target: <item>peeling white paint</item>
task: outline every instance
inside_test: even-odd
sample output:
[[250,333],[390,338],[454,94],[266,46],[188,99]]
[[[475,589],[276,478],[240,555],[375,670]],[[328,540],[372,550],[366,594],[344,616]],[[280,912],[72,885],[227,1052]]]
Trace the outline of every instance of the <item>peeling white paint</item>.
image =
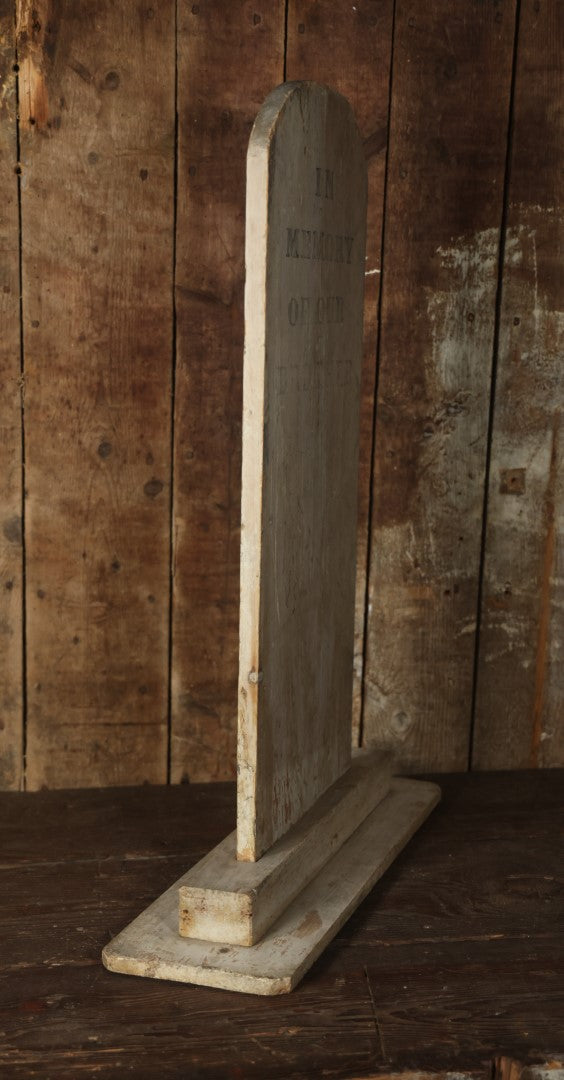
[[492,285],[496,275],[499,250],[499,233],[497,229],[489,229],[469,236],[460,237],[448,248],[439,246],[436,251],[442,269],[447,270],[448,289],[427,291],[427,310],[432,333],[433,369],[448,395],[477,380],[477,365],[482,364],[492,342],[494,311],[492,299]]
[[464,283],[474,276],[477,270],[483,277],[484,272],[491,272],[497,262],[499,242],[499,231],[494,228],[475,233],[472,237],[464,235],[453,240],[451,246],[447,248],[440,246],[435,250],[440,259],[443,267],[453,269],[459,273]]

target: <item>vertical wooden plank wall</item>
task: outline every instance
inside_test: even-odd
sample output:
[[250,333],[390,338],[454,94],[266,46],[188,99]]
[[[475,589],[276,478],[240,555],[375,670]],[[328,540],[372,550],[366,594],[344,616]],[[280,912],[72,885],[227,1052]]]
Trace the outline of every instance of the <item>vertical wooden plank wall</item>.
[[172,297],[174,94],[174,12],[172,0],[151,5],[150,0],[33,0],[20,0],[18,16],[22,182],[23,322],[25,360],[27,653],[28,688],[27,777],[29,786],[86,786],[166,780],[169,562],[170,396]]
[[489,489],[473,764],[477,768],[521,767],[560,764],[564,761],[564,547],[564,495],[562,414],[564,303],[562,183],[564,132],[562,119],[563,9],[555,0],[522,0],[517,55],[500,322],[499,347]]
[[[16,0],[0,6],[0,334],[2,491],[0,552],[0,787],[21,786],[25,761],[28,787],[220,779],[234,775],[236,715],[245,160],[250,125],[267,92],[286,77],[329,82],[351,99],[365,141],[370,189],[358,538],[354,738],[392,746],[405,770],[555,764],[564,762],[561,647],[562,559],[558,528],[562,511],[559,338],[562,305],[557,202],[559,60],[556,0],[431,0],[360,0],[353,6],[326,0],[277,0],[273,3],[162,0]],[[27,729],[22,733],[23,657],[27,666]],[[22,257],[23,380],[20,369],[20,245]],[[26,498],[22,501],[22,447],[25,451]],[[21,221],[16,166],[20,146]]]
[[174,439],[174,502],[171,721],[171,779],[200,781],[232,778],[235,769],[238,651],[241,439],[246,148],[255,115],[268,92],[283,79],[284,41],[284,2],[202,3],[179,5],[178,42],[179,137],[176,284],[176,328],[177,354]]
[[0,519],[0,789],[18,788],[21,782],[23,767],[23,746],[22,699],[23,681],[22,658],[23,583],[22,546],[22,464],[20,356],[18,179],[17,175],[16,72],[15,24],[12,6],[0,6],[0,359]]
[[330,85],[347,97],[352,106],[364,141],[368,167],[368,206],[364,328],[364,352],[361,395],[361,420],[358,505],[356,612],[355,619],[355,658],[353,700],[353,741],[358,746],[362,704],[367,554],[369,528],[377,322],[380,285],[381,242],[389,99],[389,72],[392,44],[393,0],[359,0],[356,5],[342,5],[326,0],[313,4],[308,0],[290,0],[288,5],[286,67],[286,79],[309,79]]
[[403,769],[466,769],[469,754],[475,629],[496,288],[515,19],[514,3],[470,1],[459,7],[442,0],[424,5],[397,0],[393,63],[376,426],[364,720],[364,740],[392,747]]

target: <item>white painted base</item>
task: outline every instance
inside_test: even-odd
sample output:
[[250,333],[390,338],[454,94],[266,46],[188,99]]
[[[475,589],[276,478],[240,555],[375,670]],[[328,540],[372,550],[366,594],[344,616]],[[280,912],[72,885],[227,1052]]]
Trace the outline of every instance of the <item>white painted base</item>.
[[103,952],[103,962],[110,971],[217,987],[261,995],[274,995],[288,992],[294,988],[308,969],[388,867],[440,799],[440,788],[428,782],[397,779],[392,782],[390,792],[257,944],[250,946],[225,945],[180,937],[178,930],[178,888],[186,883],[186,874],[107,945]]

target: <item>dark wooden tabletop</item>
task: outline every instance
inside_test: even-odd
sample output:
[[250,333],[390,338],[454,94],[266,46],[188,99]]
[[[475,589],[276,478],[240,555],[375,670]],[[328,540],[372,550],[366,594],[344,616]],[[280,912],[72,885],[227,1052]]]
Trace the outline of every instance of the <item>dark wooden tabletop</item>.
[[[440,776],[444,801],[292,994],[272,999],[111,974],[101,966],[101,947],[235,825],[233,784],[4,794],[0,798],[0,1076],[64,1079],[94,1077],[284,1078],[357,1077],[413,1071],[491,1077],[493,1058],[514,1059],[524,1065],[561,1059],[564,1049],[564,771]],[[499,1075],[507,1075],[507,1059],[496,1067]]]

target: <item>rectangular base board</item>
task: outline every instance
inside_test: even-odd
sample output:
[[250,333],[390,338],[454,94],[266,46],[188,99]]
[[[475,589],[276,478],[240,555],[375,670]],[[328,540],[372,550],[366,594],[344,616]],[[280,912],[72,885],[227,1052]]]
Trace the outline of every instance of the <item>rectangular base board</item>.
[[110,971],[209,986],[261,995],[275,995],[291,991],[413,835],[440,799],[440,788],[425,781],[397,779],[392,781],[390,792],[288,908],[260,941],[252,946],[234,946],[181,937],[178,931],[178,888],[185,883],[186,874],[107,945],[102,954],[104,964]]

